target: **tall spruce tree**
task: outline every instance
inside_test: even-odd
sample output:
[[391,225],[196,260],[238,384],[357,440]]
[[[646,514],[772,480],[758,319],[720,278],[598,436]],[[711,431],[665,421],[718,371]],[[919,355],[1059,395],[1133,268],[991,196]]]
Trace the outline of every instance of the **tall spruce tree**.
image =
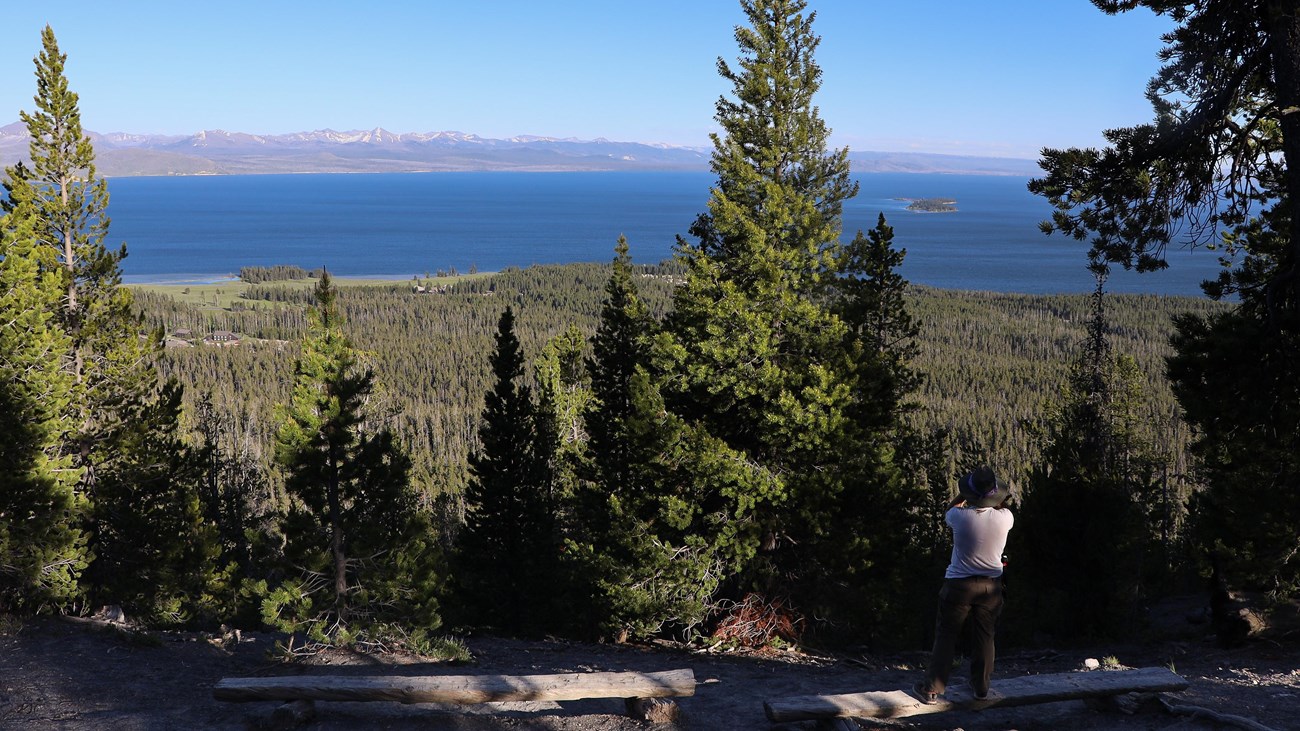
[[69,350],[69,340],[53,315],[61,290],[61,280],[52,274],[52,252],[39,244],[29,206],[17,206],[0,218],[0,415],[0,512],[0,611],[37,610],[70,602],[77,594],[78,579],[87,562],[85,538],[80,528],[84,499],[74,489],[81,475],[61,446],[72,428],[69,415],[74,383],[63,364]]
[[[687,267],[687,281],[677,292],[656,349],[658,368],[673,375],[664,394],[672,411],[740,454],[752,475],[745,487],[728,487],[721,493],[730,504],[735,544],[727,549],[749,567],[735,591],[757,589],[777,599],[793,593],[806,612],[827,616],[824,588],[845,580],[843,568],[824,565],[831,543],[845,540],[830,520],[849,485],[858,493],[854,500],[881,505],[899,490],[888,446],[879,429],[860,428],[854,424],[856,395],[868,392],[854,358],[862,352],[854,334],[829,305],[842,255],[840,240],[842,203],[856,193],[845,149],[827,151],[828,131],[813,101],[822,77],[813,56],[819,42],[803,0],[744,0],[741,5],[751,25],[735,30],[741,56],[735,67],[720,58],[717,70],[732,86],[732,97],[718,100],[712,167],[718,178],[708,209],[690,230],[697,243],[679,242],[679,253]],[[863,551],[851,551],[858,566],[867,560]]]
[[628,441],[627,422],[633,411],[631,380],[638,368],[647,368],[650,360],[650,346],[655,324],[636,287],[626,238],[620,236],[597,328],[591,340],[593,353],[586,365],[590,374],[593,402],[585,420],[589,431],[595,476],[594,481],[616,490],[627,483],[634,460],[631,454],[633,447]]
[[[1088,336],[1072,368],[1060,398],[1045,406],[1042,461],[1033,472],[1021,504],[1022,518],[1009,541],[1017,584],[1023,587],[1014,609],[1025,637],[1041,631],[1062,638],[1091,637],[1120,637],[1135,628],[1145,589],[1159,586],[1148,568],[1155,556],[1152,502],[1165,464],[1138,412],[1143,399],[1140,373],[1132,358],[1112,352],[1104,306],[1104,274],[1099,272]],[[1074,567],[1062,573],[1061,566]]]
[[822,508],[818,523],[824,537],[811,546],[821,572],[815,579],[816,610],[841,620],[826,633],[870,638],[891,644],[922,640],[930,629],[909,621],[918,602],[930,605],[935,550],[933,512],[936,486],[951,485],[946,434],[918,434],[902,418],[916,406],[909,399],[921,382],[921,375],[912,368],[918,328],[907,306],[908,282],[899,272],[907,251],[894,248],[894,233],[882,212],[873,230],[858,233],[840,252],[839,266],[831,281],[831,310],[846,324],[847,382],[850,394],[841,440],[851,447],[840,468],[841,485]]
[[532,389],[521,383],[525,361],[514,329],[514,310],[508,306],[500,317],[490,362],[495,383],[486,396],[480,430],[481,448],[470,456],[471,478],[466,490],[466,524],[460,535],[456,561],[458,593],[456,597],[468,623],[491,626],[510,632],[533,633],[545,630],[554,621],[551,604],[557,580],[559,543],[549,466],[554,445],[546,443],[556,435],[545,430],[539,440],[537,408],[532,399]]
[[919,386],[920,377],[909,364],[918,351],[915,342],[919,329],[907,306],[908,283],[899,272],[906,255],[906,250],[893,248],[894,233],[881,212],[876,226],[865,234],[860,231],[843,250],[835,284],[835,310],[848,327],[862,352],[858,364],[872,371],[858,382],[870,385],[874,392],[858,399],[858,404],[871,406],[876,412],[877,423],[888,429],[895,421],[903,401]]
[[651,341],[657,327],[638,292],[626,239],[620,238],[586,369],[590,372],[592,400],[584,418],[590,440],[584,480],[574,498],[575,527],[569,534],[567,552],[579,567],[577,583],[588,607],[587,632],[596,629],[604,636],[618,639],[649,636],[671,625],[682,627],[699,623],[723,572],[712,545],[702,539],[703,517],[690,512],[703,507],[691,486],[705,483],[685,468],[687,445],[702,446],[678,419],[666,413],[658,384],[650,375]]
[[399,618],[430,630],[439,623],[433,598],[432,551],[426,518],[417,512],[415,495],[409,480],[410,462],[389,428],[373,422],[365,407],[374,388],[374,371],[364,366],[343,330],[343,315],[332,280],[325,271],[315,289],[316,305],[309,310],[309,329],[296,363],[291,401],[280,409],[280,427],[276,436],[276,460],[287,472],[285,486],[293,501],[282,526],[288,559],[304,572],[268,597],[263,614],[284,629],[306,629],[314,638],[345,642],[354,631],[380,620]]

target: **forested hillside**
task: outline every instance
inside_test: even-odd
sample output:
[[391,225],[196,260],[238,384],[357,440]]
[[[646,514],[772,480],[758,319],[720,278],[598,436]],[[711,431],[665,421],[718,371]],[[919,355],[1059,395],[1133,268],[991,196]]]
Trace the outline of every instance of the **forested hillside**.
[[[545,342],[574,324],[588,337],[594,330],[609,272],[607,265],[537,266],[451,283],[441,293],[414,293],[412,283],[340,287],[348,334],[375,365],[384,396],[396,409],[397,430],[411,451],[422,490],[429,495],[462,489],[490,374],[487,359],[500,310],[512,305],[518,319],[516,327],[526,357],[535,358]],[[913,420],[924,428],[946,427],[969,452],[985,448],[1012,480],[1022,480],[1039,455],[1034,424],[1043,417],[1045,401],[1058,395],[1070,363],[1082,351],[1090,305],[1088,295],[1037,296],[913,288],[908,300],[920,327],[916,368],[926,376]],[[228,308],[182,302],[181,287],[140,287],[135,290],[147,322],[168,332],[187,329],[198,346],[168,348],[162,360],[163,372],[181,379],[191,402],[210,392],[228,430],[268,461],[273,405],[287,398],[288,378],[312,294],[305,284],[269,283],[251,287],[228,285],[223,289],[246,293]],[[1174,456],[1175,473],[1185,473],[1187,436],[1164,373],[1174,315],[1189,312],[1204,314],[1227,307],[1204,299],[1114,295],[1107,297],[1114,350],[1133,356],[1140,363],[1150,398],[1147,415]],[[651,309],[662,315],[680,272],[673,267],[638,268],[638,286]],[[202,336],[223,329],[242,336],[239,347],[202,346]]]
[[[378,397],[393,407],[395,426],[415,461],[415,479],[426,496],[464,487],[466,459],[474,446],[483,397],[489,385],[488,357],[498,316],[507,305],[515,307],[524,353],[535,356],[546,341],[574,324],[589,334],[594,328],[609,267],[594,265],[569,265],[510,270],[485,278],[471,276],[417,295],[411,282],[382,286],[342,286],[340,298],[350,337],[376,369],[382,391]],[[148,324],[170,333],[189,329],[193,346],[167,348],[161,370],[182,380],[191,403],[210,392],[230,441],[268,465],[274,405],[285,400],[297,347],[306,326],[306,312],[313,296],[310,286],[271,283],[246,288],[231,284],[220,297],[237,288],[245,295],[226,308],[185,303],[165,293],[182,287],[138,287],[137,300]],[[654,268],[645,272],[640,285],[660,310],[667,304],[672,277]],[[203,347],[203,335],[224,330],[240,335],[239,347]]]

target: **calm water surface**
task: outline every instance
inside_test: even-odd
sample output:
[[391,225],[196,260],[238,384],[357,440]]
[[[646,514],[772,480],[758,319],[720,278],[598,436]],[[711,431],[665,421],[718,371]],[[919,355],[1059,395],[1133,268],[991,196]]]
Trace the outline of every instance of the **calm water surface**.
[[[649,264],[671,257],[675,240],[706,207],[714,176],[708,173],[499,173],[347,174],[111,178],[111,245],[126,241],[130,255],[122,265],[127,283],[208,281],[236,274],[241,266],[291,264],[309,268],[324,266],[336,275],[404,278],[451,267],[492,271],[510,266],[611,260],[618,235],[627,235],[635,261]],[[1029,293],[1090,292],[1094,282],[1085,269],[1086,244],[1039,233],[1037,223],[1050,215],[1048,205],[1025,190],[1026,178],[919,174],[869,174],[859,176],[862,192],[844,207],[845,236],[873,227],[882,211],[895,230],[895,245],[908,249],[902,272],[912,282],[936,287]],[[1170,270],[1152,275],[1117,272],[1107,285],[1110,291],[1200,295],[1198,283],[1215,272],[1218,260],[1210,252],[1173,251]],[[904,198],[949,197],[957,200],[957,213],[925,214],[906,211]]]

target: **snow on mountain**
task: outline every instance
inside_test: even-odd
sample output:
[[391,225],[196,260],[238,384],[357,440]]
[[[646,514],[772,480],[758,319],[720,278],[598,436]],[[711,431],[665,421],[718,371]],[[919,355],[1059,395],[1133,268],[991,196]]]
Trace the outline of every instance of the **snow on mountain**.
[[[106,175],[159,175],[204,173],[393,172],[489,170],[708,170],[711,148],[610,141],[605,138],[586,140],[520,134],[502,140],[456,131],[394,133],[379,127],[366,130],[317,130],[275,135],[258,135],[213,129],[182,136],[121,133],[99,134],[88,132],[99,156],[99,170]],[[972,174],[1031,175],[1035,173],[1034,161],[909,153],[853,152],[850,157],[855,171],[956,172]],[[18,122],[0,127],[0,166],[13,164],[27,155],[26,126]]]

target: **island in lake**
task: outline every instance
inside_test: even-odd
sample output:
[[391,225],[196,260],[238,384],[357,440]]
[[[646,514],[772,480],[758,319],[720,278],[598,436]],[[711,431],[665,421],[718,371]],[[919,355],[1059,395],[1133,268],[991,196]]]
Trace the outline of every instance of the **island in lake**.
[[906,206],[906,210],[917,212],[957,212],[956,200],[951,198],[896,198],[895,200],[909,201],[909,205]]

